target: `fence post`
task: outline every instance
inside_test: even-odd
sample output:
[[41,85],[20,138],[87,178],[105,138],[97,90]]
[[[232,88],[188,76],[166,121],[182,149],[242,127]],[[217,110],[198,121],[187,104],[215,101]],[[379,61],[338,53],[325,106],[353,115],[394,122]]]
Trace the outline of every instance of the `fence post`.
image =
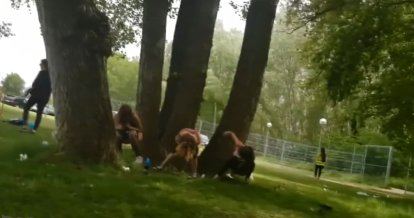
[[354,159],[356,150],[356,146],[354,144],[354,147],[352,156],[351,167],[350,172],[352,175],[353,171]]
[[366,159],[368,146],[366,144],[365,146],[365,150],[363,163],[362,167],[362,171],[361,174],[362,172],[362,177],[366,176],[365,175],[365,171]]
[[408,185],[409,181],[411,166],[412,160],[412,154],[411,152],[410,156],[408,168],[407,170],[406,181],[404,192],[405,195],[407,192]]
[[201,132],[202,132],[203,122],[202,120],[199,120],[199,125],[198,129],[199,127],[198,131]]
[[267,128],[266,136],[265,140],[264,155],[266,158],[268,149],[269,137],[269,128]]
[[304,162],[307,162],[308,148],[306,145],[305,149]]
[[392,155],[393,147],[391,147],[393,146],[389,147],[389,152],[388,157],[387,168],[386,173],[385,184],[387,185],[389,182],[390,173],[392,160]]
[[284,159],[285,144],[285,141],[282,141],[282,148],[281,152],[280,161],[283,161]]
[[214,115],[213,120],[213,131],[215,131],[216,127],[216,122],[217,110],[217,106],[215,101],[214,103],[214,112],[213,117]]

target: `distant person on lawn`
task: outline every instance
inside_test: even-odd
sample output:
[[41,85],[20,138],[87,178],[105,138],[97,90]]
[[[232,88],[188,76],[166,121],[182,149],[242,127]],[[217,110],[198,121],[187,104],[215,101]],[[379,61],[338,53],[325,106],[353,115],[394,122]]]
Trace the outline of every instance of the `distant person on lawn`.
[[143,127],[138,115],[135,113],[129,105],[123,104],[120,108],[118,112],[114,117],[114,121],[116,132],[117,139],[116,144],[118,152],[121,153],[122,151],[122,143],[130,144],[135,154],[137,163],[142,162],[141,157],[141,150],[140,146],[142,142],[143,138]]
[[[40,125],[44,109],[48,102],[52,91],[51,84],[48,67],[48,61],[44,58],[40,63],[41,70],[34,81],[31,88],[26,92],[26,96],[30,94],[30,96],[26,103],[24,107],[22,123],[23,127],[23,131],[27,131],[31,133],[35,133]],[[29,112],[30,108],[36,104],[37,106],[36,118],[35,120],[34,127],[29,129],[26,128],[28,119]]]
[[322,171],[325,165],[326,161],[326,157],[325,148],[322,147],[320,150],[320,153],[317,155],[315,163],[315,169],[314,174],[315,178],[319,179],[322,173]]

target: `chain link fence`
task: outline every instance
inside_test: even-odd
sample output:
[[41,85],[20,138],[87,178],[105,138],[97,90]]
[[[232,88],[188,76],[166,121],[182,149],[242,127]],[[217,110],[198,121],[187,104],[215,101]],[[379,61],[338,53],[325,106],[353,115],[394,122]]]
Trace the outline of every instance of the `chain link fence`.
[[[326,168],[328,170],[360,176],[363,178],[372,178],[377,180],[381,177],[386,185],[389,181],[391,166],[393,149],[391,146],[369,145],[363,145],[359,146],[355,146],[349,150],[345,149],[341,150],[326,148],[327,157]],[[267,161],[298,168],[312,168],[319,150],[318,146],[315,146],[278,139],[255,133],[251,133],[248,138],[246,144],[254,147],[257,155],[262,157]],[[214,134],[215,124],[208,122],[198,120],[196,127],[201,133],[210,137]]]

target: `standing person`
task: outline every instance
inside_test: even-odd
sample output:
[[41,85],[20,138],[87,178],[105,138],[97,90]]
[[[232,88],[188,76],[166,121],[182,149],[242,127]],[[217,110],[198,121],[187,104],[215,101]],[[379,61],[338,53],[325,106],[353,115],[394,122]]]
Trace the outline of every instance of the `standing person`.
[[[26,103],[24,107],[23,116],[23,130],[32,133],[36,132],[41,122],[43,111],[45,107],[48,102],[52,91],[51,84],[48,67],[48,61],[44,58],[40,63],[41,70],[38,74],[31,87],[26,93],[26,95],[30,94],[30,96]],[[29,129],[26,128],[28,119],[29,111],[32,106],[37,105],[36,117],[34,127]]]
[[131,144],[131,146],[135,154],[137,163],[141,162],[141,153],[140,144],[143,138],[143,127],[141,122],[138,116],[132,109],[129,105],[123,104],[120,108],[118,112],[114,117],[114,121],[116,132],[117,139],[116,142],[116,147],[118,152],[122,152],[122,144],[127,143]]
[[322,171],[325,165],[326,161],[326,157],[325,148],[322,147],[320,150],[320,153],[317,155],[315,163],[315,167],[314,174],[315,178],[319,179],[322,173]]

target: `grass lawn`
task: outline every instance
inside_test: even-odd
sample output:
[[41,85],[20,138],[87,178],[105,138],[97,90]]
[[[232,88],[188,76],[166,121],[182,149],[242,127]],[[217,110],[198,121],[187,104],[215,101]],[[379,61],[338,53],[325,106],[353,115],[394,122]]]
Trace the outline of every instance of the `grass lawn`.
[[[65,161],[63,157],[56,154],[58,148],[51,138],[53,118],[45,118],[37,134],[33,135],[19,132],[17,127],[0,121],[0,216],[44,218],[71,217],[75,218],[90,217],[126,218],[133,217],[207,217],[211,218],[222,217],[258,217],[262,218],[279,217],[301,218],[306,217],[393,217],[397,218],[414,217],[414,199],[395,195],[388,195],[374,190],[342,185],[327,181],[318,181],[296,170],[260,163],[255,173],[255,181],[249,185],[239,182],[222,182],[211,179],[189,179],[184,175],[166,172],[151,172],[145,175],[139,167],[134,167],[131,172],[121,172],[111,167],[99,166],[78,166]],[[6,107],[2,118],[6,119],[20,116],[21,112],[14,108]],[[17,160],[20,153],[28,153],[28,160],[21,162]],[[132,160],[132,153],[128,150],[124,153],[127,164]],[[369,197],[355,194],[359,191],[369,193]],[[48,146],[41,145],[43,140],[50,141]],[[323,209],[330,206],[332,210]]]

